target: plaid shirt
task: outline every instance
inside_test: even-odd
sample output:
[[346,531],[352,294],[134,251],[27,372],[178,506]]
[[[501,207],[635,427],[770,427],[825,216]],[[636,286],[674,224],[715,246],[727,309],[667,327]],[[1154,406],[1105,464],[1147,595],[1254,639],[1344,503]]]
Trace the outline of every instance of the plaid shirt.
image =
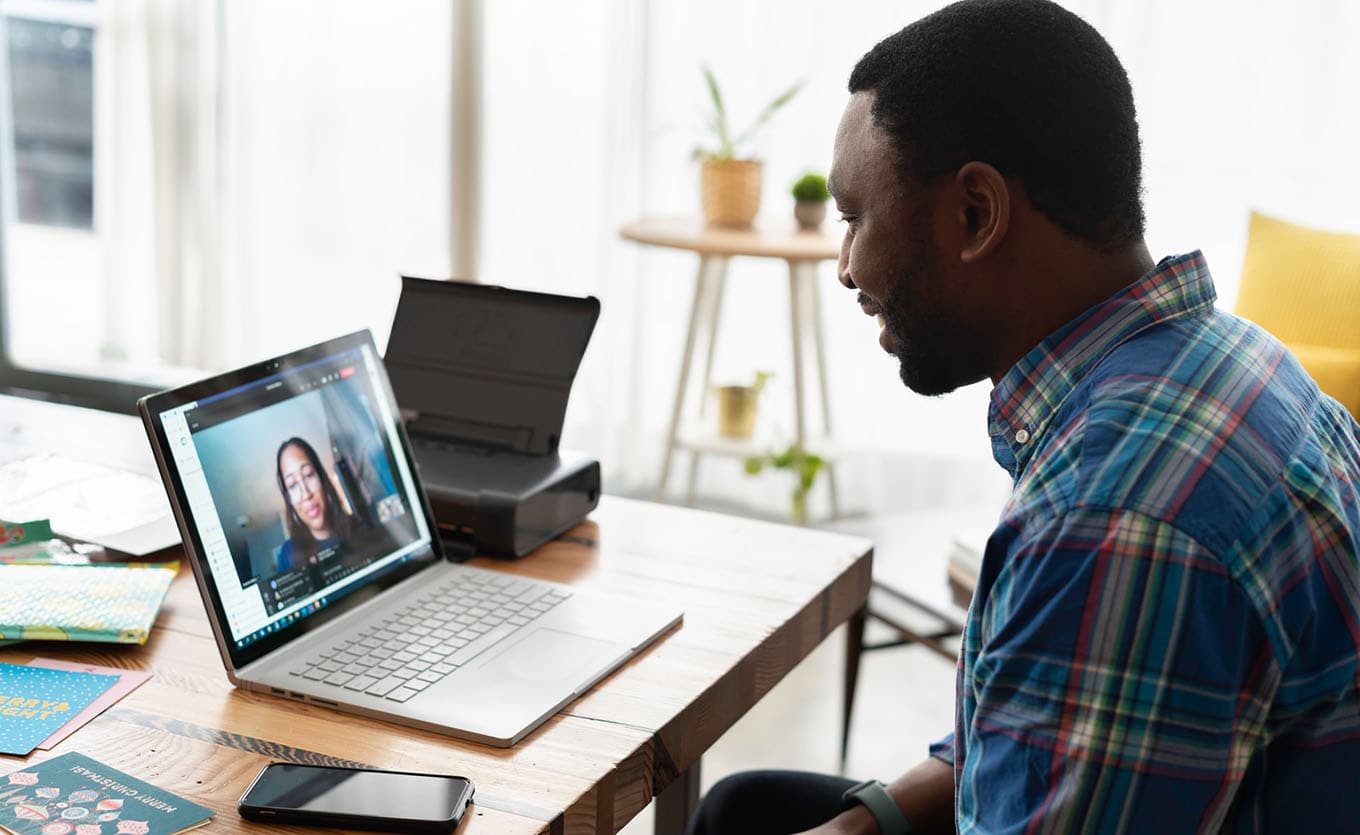
[[1360,832],[1360,428],[1338,403],[1321,392],[1284,347],[1258,327],[1214,308],[1214,286],[1199,252],[1169,260],[1046,339],[1012,368],[991,394],[990,428],[995,458],[1014,477],[1014,491],[988,543],[961,646],[956,732],[931,751],[955,766],[957,827],[961,833],[1179,832]]

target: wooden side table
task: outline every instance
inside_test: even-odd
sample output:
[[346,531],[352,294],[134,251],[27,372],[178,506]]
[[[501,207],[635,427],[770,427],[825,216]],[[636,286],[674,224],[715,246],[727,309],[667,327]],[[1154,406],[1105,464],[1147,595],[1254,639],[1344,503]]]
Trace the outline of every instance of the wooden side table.
[[[700,455],[708,453],[742,457],[762,452],[751,443],[700,432],[686,432],[683,425],[686,394],[695,365],[696,347],[704,343],[698,417],[704,416],[729,261],[734,256],[781,259],[788,264],[790,299],[795,422],[794,443],[802,449],[816,452],[826,459],[826,472],[832,517],[840,513],[830,437],[832,432],[820,299],[815,282],[818,263],[839,258],[841,237],[820,231],[797,232],[791,223],[781,228],[738,230],[706,227],[701,220],[681,218],[644,218],[621,228],[623,238],[647,245],[692,251],[699,255],[699,266],[660,479],[655,494],[658,500],[664,499],[676,448],[689,449],[691,460],[686,499],[693,503]],[[805,343],[811,335],[822,414],[822,437],[809,436],[804,361]]]

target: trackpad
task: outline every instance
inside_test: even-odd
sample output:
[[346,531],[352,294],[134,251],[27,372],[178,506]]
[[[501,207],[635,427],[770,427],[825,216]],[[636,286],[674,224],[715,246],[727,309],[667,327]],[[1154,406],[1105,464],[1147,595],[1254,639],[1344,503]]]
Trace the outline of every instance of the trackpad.
[[545,628],[541,628],[490,660],[478,670],[478,675],[496,683],[520,682],[543,685],[555,682],[575,686],[586,681],[622,652],[617,643]]

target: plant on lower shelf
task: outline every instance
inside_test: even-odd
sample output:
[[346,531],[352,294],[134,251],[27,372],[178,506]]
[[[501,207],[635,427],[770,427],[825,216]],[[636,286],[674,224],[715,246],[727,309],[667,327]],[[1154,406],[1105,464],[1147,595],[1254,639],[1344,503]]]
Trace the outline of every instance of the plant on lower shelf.
[[800,522],[806,522],[806,496],[813,486],[818,474],[825,466],[825,461],[822,457],[804,450],[796,444],[792,444],[782,452],[771,452],[745,458],[745,469],[748,474],[755,475],[763,471],[767,466],[773,469],[786,469],[794,473],[797,479],[792,494],[792,517]]

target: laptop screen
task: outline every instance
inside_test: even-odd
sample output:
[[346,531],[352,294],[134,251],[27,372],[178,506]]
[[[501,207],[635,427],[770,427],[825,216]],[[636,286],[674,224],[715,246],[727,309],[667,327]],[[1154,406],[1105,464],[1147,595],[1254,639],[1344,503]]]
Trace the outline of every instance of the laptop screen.
[[[290,356],[258,367],[250,380],[155,412],[170,467],[175,470],[181,490],[181,509],[198,540],[201,572],[217,593],[223,638],[240,651],[315,614],[408,561],[431,555],[431,530],[403,442],[381,361],[368,337],[338,341],[329,353]],[[237,380],[226,374],[219,389]]]

